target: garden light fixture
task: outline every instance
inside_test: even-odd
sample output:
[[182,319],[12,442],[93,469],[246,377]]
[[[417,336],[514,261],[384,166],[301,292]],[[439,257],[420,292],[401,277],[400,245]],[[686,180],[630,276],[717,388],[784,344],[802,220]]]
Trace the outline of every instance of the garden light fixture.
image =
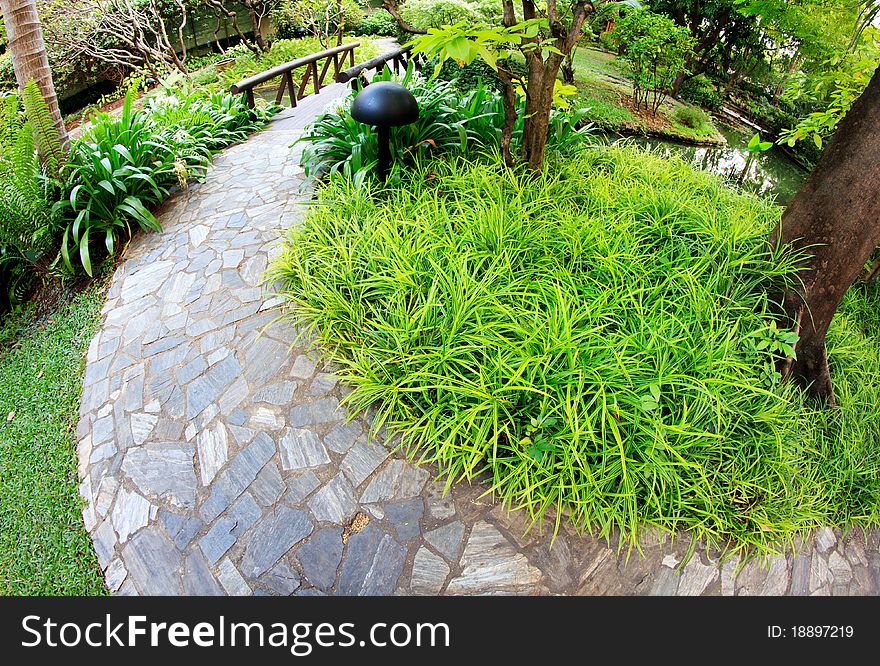
[[351,116],[359,122],[377,127],[378,138],[378,174],[381,180],[385,180],[391,163],[390,140],[390,128],[410,124],[418,119],[419,109],[415,98],[410,91],[398,83],[387,81],[381,81],[366,86],[356,95],[351,108]]

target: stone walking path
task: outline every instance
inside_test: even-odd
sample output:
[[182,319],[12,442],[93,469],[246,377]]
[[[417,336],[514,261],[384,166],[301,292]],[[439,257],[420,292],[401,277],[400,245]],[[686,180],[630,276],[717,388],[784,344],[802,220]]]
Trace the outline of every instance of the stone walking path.
[[110,591],[119,594],[278,594],[282,595],[493,594],[877,594],[880,575],[878,535],[849,534],[845,539],[830,529],[819,530],[798,554],[776,559],[765,567],[751,561],[742,570],[699,551],[680,568],[689,540],[643,538],[643,554],[618,552],[614,544],[575,534],[564,527],[551,547],[550,530],[526,532],[528,522],[522,513],[508,513],[483,494],[486,486],[458,484],[445,496],[430,469],[413,466],[366,437],[366,425],[360,417],[347,423],[338,402],[345,392],[330,371],[292,343],[295,333],[287,324],[274,323],[281,302],[261,287],[262,276],[285,230],[298,223],[308,196],[292,142],[325,104],[347,91],[336,83],[276,118],[269,128],[218,157],[206,181],[174,196],[158,213],[164,232],[138,235],[111,282],[102,329],[89,347],[77,437],[83,516]]

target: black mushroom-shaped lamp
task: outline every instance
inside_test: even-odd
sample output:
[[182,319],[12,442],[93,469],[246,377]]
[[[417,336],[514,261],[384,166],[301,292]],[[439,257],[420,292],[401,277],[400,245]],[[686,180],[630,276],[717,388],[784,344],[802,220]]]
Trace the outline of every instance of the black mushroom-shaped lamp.
[[378,136],[378,172],[380,179],[384,181],[391,163],[390,142],[390,128],[410,124],[418,119],[419,109],[415,98],[410,91],[398,83],[387,81],[379,81],[366,86],[356,95],[351,108],[351,115],[356,121],[376,127]]

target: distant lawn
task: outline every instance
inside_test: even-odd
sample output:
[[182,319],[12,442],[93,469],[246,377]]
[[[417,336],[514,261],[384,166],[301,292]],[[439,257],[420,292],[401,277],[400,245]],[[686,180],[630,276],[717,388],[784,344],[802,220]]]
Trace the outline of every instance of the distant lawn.
[[721,142],[721,138],[709,115],[704,113],[705,121],[692,127],[681,122],[678,117],[680,111],[691,106],[669,97],[662,104],[656,116],[633,107],[631,96],[631,88],[627,78],[627,65],[610,53],[591,48],[581,47],[575,53],[574,63],[575,73],[575,84],[578,89],[574,102],[576,106],[589,109],[586,118],[603,130],[620,134],[652,136],[687,142]]
[[30,310],[0,319],[0,507],[0,595],[84,595],[107,594],[89,536],[83,527],[78,485],[75,436],[85,352],[97,328],[104,295],[103,285],[96,283],[37,324]]
[[614,54],[588,47],[580,47],[575,51],[574,62],[575,71],[587,71],[609,77],[626,78],[626,65],[618,60]]

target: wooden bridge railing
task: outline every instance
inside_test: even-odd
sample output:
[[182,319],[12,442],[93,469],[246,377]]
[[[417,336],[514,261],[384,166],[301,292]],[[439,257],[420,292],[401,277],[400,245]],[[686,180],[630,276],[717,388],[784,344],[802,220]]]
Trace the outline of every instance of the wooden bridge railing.
[[[291,107],[296,107],[297,101],[305,97],[305,90],[310,80],[313,84],[314,93],[319,93],[331,64],[334,66],[334,79],[339,80],[341,66],[345,65],[345,58],[349,59],[350,69],[354,68],[354,49],[361,45],[358,41],[318,52],[275,67],[233,84],[229,91],[234,94],[244,94],[249,108],[255,108],[254,90],[256,86],[281,76],[281,83],[276,95],[276,103],[280,104],[287,90]],[[305,67],[303,78],[297,87],[293,77],[294,70]],[[323,59],[323,67],[319,70],[319,63]]]
[[350,82],[353,88],[357,87],[359,81],[361,85],[367,85],[369,81],[366,74],[367,70],[379,70],[386,64],[390,63],[390,67],[395,73],[404,72],[409,61],[414,61],[417,69],[421,68],[423,58],[419,56],[411,56],[411,47],[402,47],[375,57],[365,62],[339,72],[336,77],[337,82],[344,83]]

